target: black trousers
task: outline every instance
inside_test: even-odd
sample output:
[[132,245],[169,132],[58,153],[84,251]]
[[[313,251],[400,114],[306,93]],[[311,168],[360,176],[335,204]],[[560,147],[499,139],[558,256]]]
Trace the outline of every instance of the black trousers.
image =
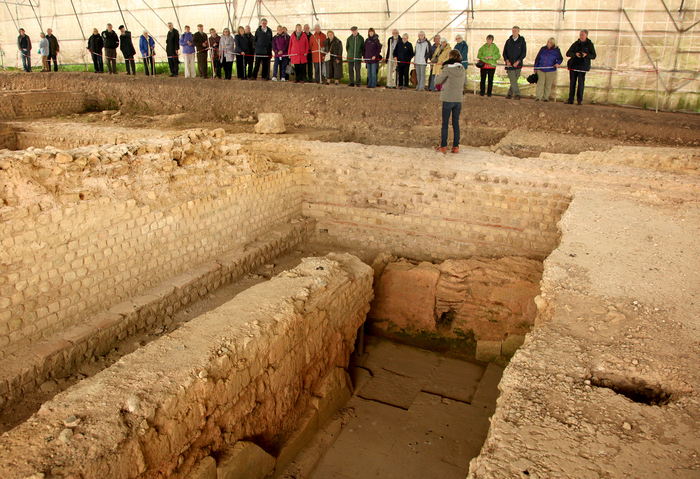
[[56,73],[58,70],[57,56],[55,52],[54,54],[49,55],[48,54],[47,59],[49,70],[51,70],[51,63],[53,60],[54,70]]
[[216,78],[222,78],[222,64],[220,60],[216,57],[213,60],[213,67]]
[[[220,63],[222,63],[224,72],[224,78],[229,81],[232,77],[232,73],[233,61],[226,61],[225,59]],[[240,79],[240,73],[241,69],[237,67],[237,68],[239,72],[238,74]],[[239,57],[236,58],[240,58],[240,55]]]
[[261,57],[259,56],[255,58],[255,66],[253,71],[252,78],[257,79],[258,73],[262,64],[261,78],[266,80],[270,78],[270,59],[267,57]]
[[126,73],[135,75],[136,73],[135,66],[135,62],[133,58],[134,57],[125,59]]
[[155,75],[155,70],[153,57],[149,57],[147,58],[143,58],[144,69],[146,76],[149,76],[149,74]]
[[176,76],[178,76],[179,70],[179,60],[174,54],[172,55],[168,55],[168,62],[171,75]]
[[312,55],[310,52],[307,56],[307,60],[306,69],[307,67],[306,77],[310,82],[314,77],[314,69],[313,64]]
[[246,54],[245,58],[246,72],[246,78],[252,78],[253,74],[254,66],[254,62],[255,58],[253,53],[249,53],[251,54]]
[[570,71],[570,89],[568,101],[573,102],[574,100],[574,95],[576,95],[576,99],[579,103],[583,101],[583,97],[585,81],[586,72]]
[[398,87],[407,87],[409,84],[409,78],[410,64],[399,63],[397,65]]
[[94,68],[95,72],[100,73],[104,72],[103,67],[103,58],[101,54],[102,52],[97,53],[95,52],[91,52]]
[[493,84],[495,71],[495,68],[487,69],[482,67],[481,71],[480,92],[482,96],[485,94],[486,84],[488,78],[488,96],[492,95]]
[[306,78],[307,64],[300,63],[294,65],[295,73],[295,79],[297,82],[302,81],[300,82],[306,81]]
[[247,76],[246,68],[247,58],[240,54],[236,56],[236,62],[237,78],[245,80]]
[[361,69],[362,63],[358,61],[353,62],[348,62],[348,67],[350,83],[350,86],[356,85],[361,85]]

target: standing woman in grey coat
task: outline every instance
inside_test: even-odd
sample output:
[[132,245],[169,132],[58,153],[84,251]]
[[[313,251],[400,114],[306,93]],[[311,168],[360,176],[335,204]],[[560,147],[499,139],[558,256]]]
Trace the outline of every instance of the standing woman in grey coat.
[[441,142],[438,152],[446,153],[447,149],[448,131],[450,116],[452,117],[452,122],[454,135],[452,153],[458,153],[460,137],[459,119],[462,103],[463,91],[466,75],[466,71],[462,63],[462,56],[458,50],[451,50],[446,61],[442,65],[442,71],[435,79],[435,84],[438,85],[442,84],[441,94],[440,98],[443,103],[442,110],[442,119]]
[[424,31],[420,31],[418,35],[418,40],[415,45],[415,55],[414,60],[417,79],[416,91],[425,91],[426,81],[426,67],[430,60],[431,54],[430,42],[426,37]]

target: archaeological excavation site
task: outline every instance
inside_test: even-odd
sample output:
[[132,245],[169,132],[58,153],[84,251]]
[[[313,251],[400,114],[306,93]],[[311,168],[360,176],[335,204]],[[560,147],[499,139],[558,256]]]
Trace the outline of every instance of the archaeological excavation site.
[[[435,152],[441,133],[440,93],[293,83],[138,75],[95,75],[90,71],[0,72],[0,479],[698,479],[700,475],[700,121],[696,106],[699,91],[667,90],[658,110],[639,107],[654,95],[648,81],[635,98],[616,76],[591,87],[593,102],[534,101],[534,86],[522,86],[522,101],[507,100],[505,88],[490,98],[473,93],[471,76],[461,105],[461,147],[456,154]],[[366,31],[372,15],[337,20],[343,43],[356,19]],[[298,22],[290,10],[281,17],[273,2],[249,2],[270,9],[292,27]],[[397,23],[413,37],[420,26],[410,13]],[[486,29],[468,33],[475,56]],[[570,37],[570,16],[556,27]],[[435,12],[434,31],[447,22]],[[65,22],[88,15],[71,11]],[[560,92],[568,80],[559,72]],[[456,21],[448,32],[467,27]]]

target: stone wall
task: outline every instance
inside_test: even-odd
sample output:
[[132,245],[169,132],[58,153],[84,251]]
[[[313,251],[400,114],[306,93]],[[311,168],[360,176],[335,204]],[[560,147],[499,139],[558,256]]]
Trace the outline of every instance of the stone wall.
[[485,174],[481,165],[467,164],[462,160],[444,159],[428,151],[394,148],[391,157],[376,155],[366,147],[351,144],[332,155],[311,143],[306,156],[311,159],[304,175],[303,215],[315,218],[320,232],[327,233],[327,238],[345,246],[360,245],[419,260],[435,261],[475,256],[493,256],[520,255],[542,260],[557,246],[559,235],[556,224],[570,201],[567,185],[538,178]]
[[249,155],[220,137],[222,132],[189,132],[177,138],[149,140],[106,148],[93,147],[64,152],[53,149],[34,150],[0,155],[0,198],[5,204],[0,211],[0,358],[31,345],[170,278],[213,260],[221,253],[250,242],[273,227],[301,215],[301,170],[271,163],[266,159]]
[[328,376],[336,377],[336,368],[347,366],[359,326],[363,323],[372,297],[372,269],[353,256],[332,254],[322,258],[305,259],[300,266],[243,292],[224,305],[183,325],[180,329],[122,358],[117,364],[57,395],[42,407],[37,416],[0,437],[0,466],[5,477],[27,477],[39,473],[72,477],[186,477],[212,455],[222,461],[239,440],[251,441],[282,460],[300,432],[310,431],[308,424],[331,398],[322,390]]
[[84,112],[87,105],[87,96],[85,92],[73,91],[23,91],[19,92],[3,92],[0,96],[0,118],[7,120],[18,118],[40,118]]

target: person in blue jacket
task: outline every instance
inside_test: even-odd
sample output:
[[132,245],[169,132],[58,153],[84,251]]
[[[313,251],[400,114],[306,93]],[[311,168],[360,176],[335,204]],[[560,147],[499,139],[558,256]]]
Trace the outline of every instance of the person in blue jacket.
[[[462,59],[462,65],[466,71],[468,67],[468,45],[460,33],[455,38],[455,45],[454,49],[460,52]],[[467,78],[465,74],[465,88],[467,85]]]
[[556,41],[554,37],[548,39],[546,45],[541,48],[535,60],[534,69],[538,77],[535,100],[539,101],[541,100],[545,102],[549,101],[551,87],[556,77],[557,71],[563,60],[560,50],[556,45]]
[[153,38],[149,35],[148,31],[144,30],[139,40],[139,47],[142,58],[144,65],[144,70],[147,77],[150,74],[155,75],[154,62],[154,56],[155,42]]

